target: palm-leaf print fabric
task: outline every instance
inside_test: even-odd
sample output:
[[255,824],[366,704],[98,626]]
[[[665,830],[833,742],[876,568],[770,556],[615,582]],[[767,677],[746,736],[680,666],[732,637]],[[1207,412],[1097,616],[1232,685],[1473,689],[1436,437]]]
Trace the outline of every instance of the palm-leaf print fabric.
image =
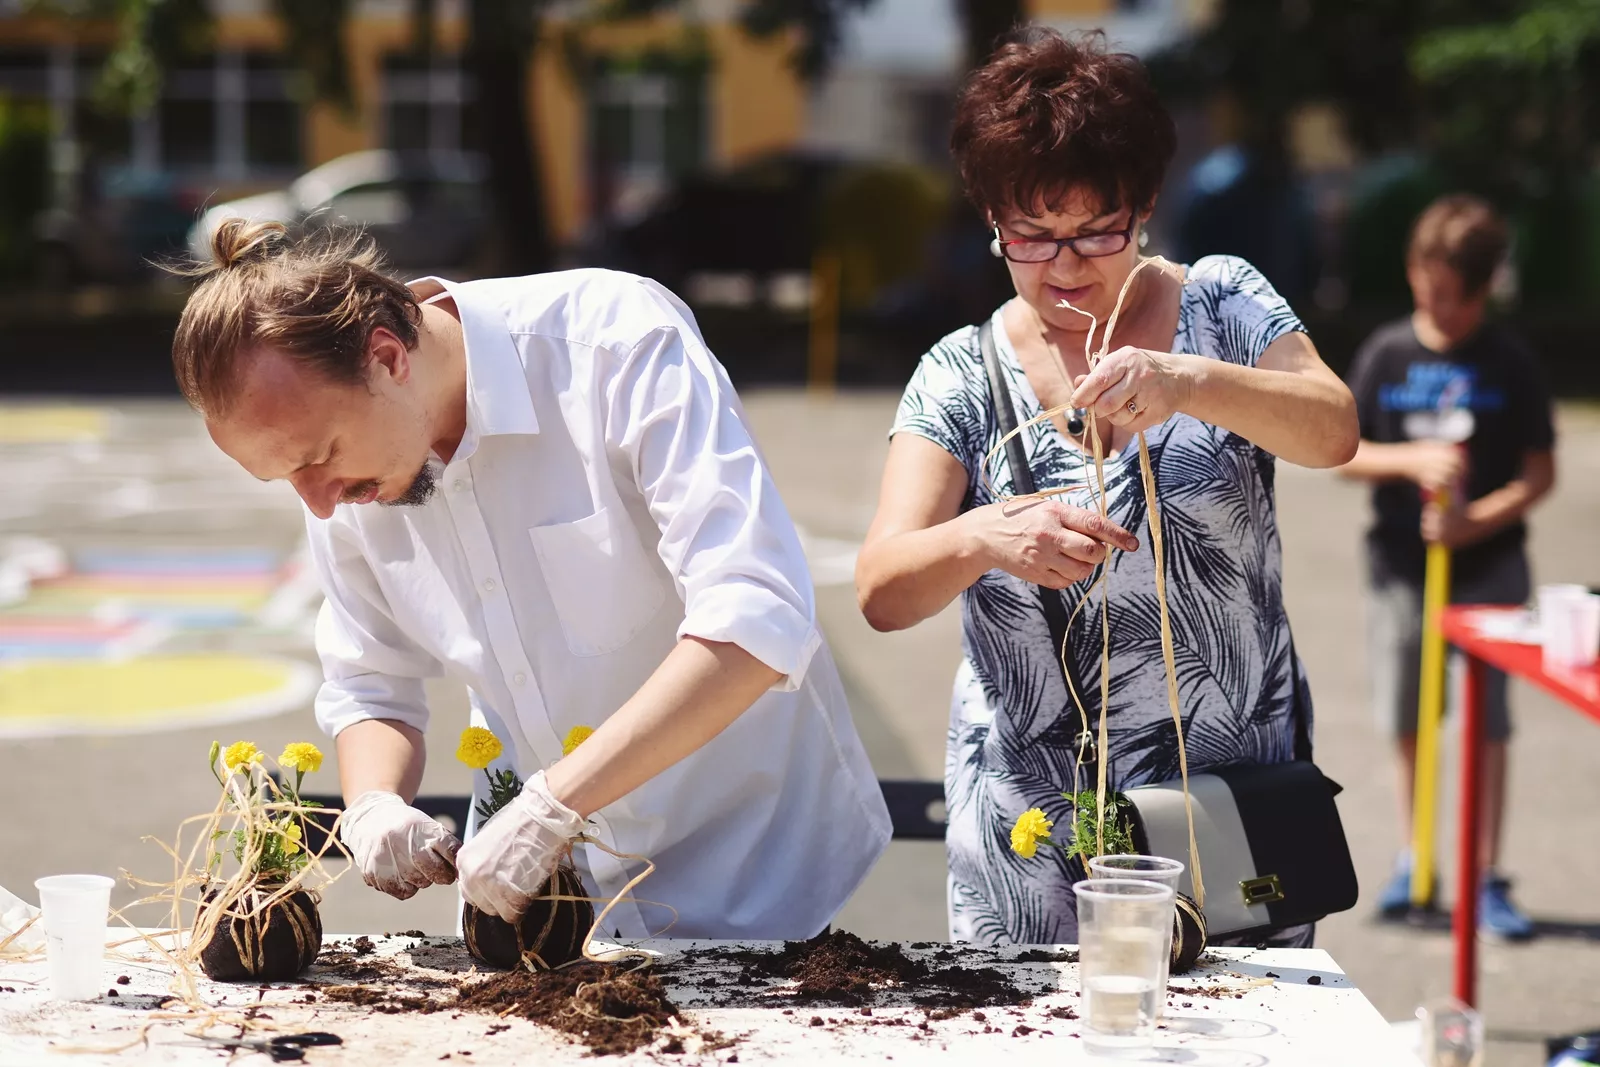
[[[1009,849],[1009,828],[1018,814],[1037,805],[1067,833],[1072,813],[1060,794],[1072,786],[1075,760],[1068,701],[1036,587],[996,569],[963,593],[963,655],[953,695],[946,764],[950,929],[953,940],[1054,944],[1077,940],[1071,883],[1084,874],[1051,848],[1026,861]],[[1292,759],[1294,656],[1282,601],[1280,548],[1274,510],[1274,457],[1230,432],[1181,414],[1146,432],[1163,521],[1177,674],[1191,773],[1239,762],[1277,762]],[[1114,789],[1179,777],[1176,733],[1168,707],[1147,509],[1135,444],[1105,463],[1110,517],[1140,537],[1141,551],[1115,555],[1110,564],[1109,780]],[[979,468],[1001,437],[989,395],[975,326],[948,335],[923,357],[899,408],[893,431],[918,434],[949,450],[970,472],[964,510],[995,501]],[[1182,296],[1175,350],[1253,367],[1274,339],[1304,326],[1254,266],[1234,257],[1208,257],[1192,266]],[[1046,421],[1023,432],[1038,488],[1093,482],[1093,465]],[[1076,615],[1068,639],[1092,721],[1098,713],[1102,642],[1098,594]],[[995,312],[995,338],[1021,423],[1042,411]],[[1005,450],[990,464],[990,478],[1001,495],[1014,493]],[[1061,593],[1070,613],[1089,592],[1092,578]],[[1075,490],[1062,499],[1088,509],[1096,506],[1088,490]]]

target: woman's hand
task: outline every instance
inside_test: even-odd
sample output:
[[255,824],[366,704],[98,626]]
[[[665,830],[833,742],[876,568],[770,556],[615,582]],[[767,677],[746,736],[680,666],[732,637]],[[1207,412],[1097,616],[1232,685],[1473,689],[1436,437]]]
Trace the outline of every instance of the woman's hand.
[[1193,357],[1124,346],[1104,356],[1089,374],[1080,380],[1072,396],[1072,406],[1086,409],[1131,433],[1136,433],[1157,425],[1186,408],[1194,389],[1194,376],[1189,372]]
[[1029,499],[994,503],[968,512],[962,519],[979,545],[978,555],[987,565],[984,569],[1000,569],[1026,581],[1053,589],[1062,589],[1086,578],[1108,555],[1111,547],[1134,552],[1138,547],[1137,537],[1093,511],[1049,499]]

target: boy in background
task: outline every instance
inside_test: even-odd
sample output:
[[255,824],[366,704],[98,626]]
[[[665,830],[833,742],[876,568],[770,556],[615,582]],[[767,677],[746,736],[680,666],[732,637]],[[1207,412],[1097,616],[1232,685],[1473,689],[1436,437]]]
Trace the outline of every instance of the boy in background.
[[[1418,705],[1424,566],[1427,543],[1441,543],[1452,549],[1452,602],[1522,605],[1531,591],[1525,548],[1525,515],[1554,485],[1553,432],[1550,397],[1540,369],[1530,350],[1502,324],[1485,320],[1492,278],[1508,251],[1508,228],[1486,202],[1456,194],[1430,204],[1414,224],[1407,255],[1407,274],[1415,305],[1411,316],[1378,329],[1358,352],[1349,381],[1358,405],[1362,442],[1344,474],[1373,483],[1374,523],[1367,535],[1371,613],[1370,636],[1374,709],[1397,740],[1403,841],[1410,842]],[[1534,924],[1511,902],[1509,881],[1497,870],[1510,730],[1506,675],[1490,669],[1485,680],[1482,820],[1478,845],[1483,878],[1479,902],[1479,933],[1514,941],[1531,937]],[[1410,847],[1403,849],[1378,904],[1383,918],[1397,918],[1409,911]]]

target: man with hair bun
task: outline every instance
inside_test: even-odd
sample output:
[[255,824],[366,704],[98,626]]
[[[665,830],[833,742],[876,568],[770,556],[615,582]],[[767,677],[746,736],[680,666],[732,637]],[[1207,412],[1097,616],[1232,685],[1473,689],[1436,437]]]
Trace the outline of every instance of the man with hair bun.
[[[1451,599],[1457,602],[1522,605],[1531,593],[1523,518],[1554,484],[1552,404],[1537,359],[1509,329],[1486,318],[1493,278],[1508,252],[1508,229],[1489,204],[1475,197],[1453,194],[1431,204],[1414,224],[1405,265],[1415,304],[1412,315],[1377,330],[1359,350],[1350,375],[1363,437],[1346,475],[1373,482],[1374,523],[1367,537],[1371,615],[1369,627],[1372,699],[1379,722],[1397,739],[1401,839],[1409,842],[1417,727],[1425,545],[1439,542],[1453,549]],[[1509,881],[1497,870],[1510,730],[1506,675],[1490,670],[1486,680],[1482,824],[1478,844],[1483,875],[1478,910],[1481,934],[1515,941],[1533,936],[1533,923],[1511,902]],[[1381,917],[1400,918],[1410,910],[1411,853],[1403,849],[1378,904]]]
[[[888,843],[890,822],[816,619],[813,589],[800,545],[730,383],[683,303],[651,280],[598,269],[459,283],[429,277],[405,284],[387,276],[369,239],[340,231],[294,239],[280,226],[233,219],[220,226],[173,340],[174,374],[219,447],[258,479],[290,481],[304,502],[312,557],[326,597],[315,635],[325,674],[315,714],[336,743],[345,802],[343,836],[367,883],[400,899],[458,878],[468,902],[513,922],[580,831],[657,865],[653,878],[608,915],[606,934],[739,938],[807,938],[824,929]],[[422,777],[428,716],[423,680],[445,674],[471,691],[471,720],[505,742],[493,769],[514,769],[527,785],[483,828],[470,819],[465,844],[411,804]],[[581,846],[573,855],[589,893],[611,899],[641,867]],[[568,755],[563,740],[594,730]]]

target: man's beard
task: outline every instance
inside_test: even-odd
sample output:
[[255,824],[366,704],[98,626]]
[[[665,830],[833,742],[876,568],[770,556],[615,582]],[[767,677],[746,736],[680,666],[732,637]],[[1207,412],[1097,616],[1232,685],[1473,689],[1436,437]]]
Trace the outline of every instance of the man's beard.
[[430,500],[437,490],[436,476],[432,464],[425,462],[406,491],[394,499],[380,502],[385,506],[399,507],[404,506],[423,506]]

